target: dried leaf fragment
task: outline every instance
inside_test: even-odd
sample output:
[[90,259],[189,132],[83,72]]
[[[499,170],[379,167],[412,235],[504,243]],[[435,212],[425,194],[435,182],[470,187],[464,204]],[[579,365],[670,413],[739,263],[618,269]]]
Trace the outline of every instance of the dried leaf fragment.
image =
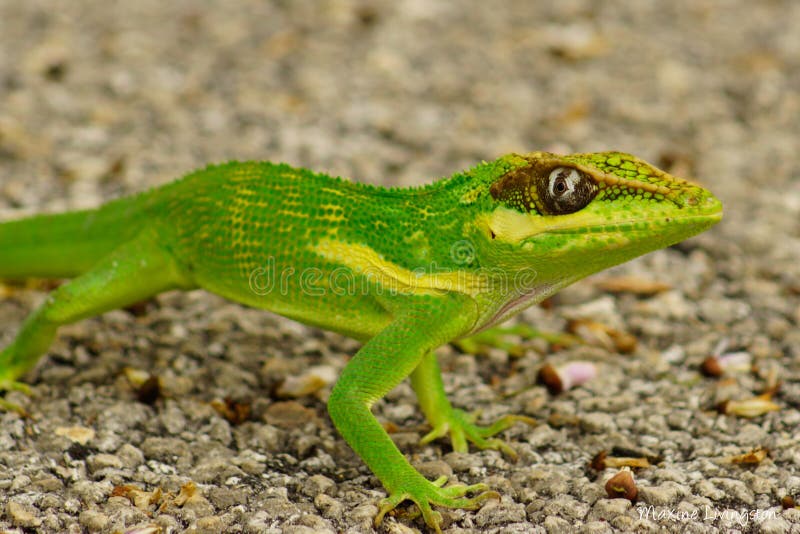
[[650,296],[670,290],[673,287],[665,283],[634,276],[618,276],[614,277],[607,277],[601,280],[596,283],[597,287],[605,291],[613,293],[630,293],[642,296]]
[[555,428],[572,427],[580,425],[580,419],[577,415],[571,414],[566,414],[557,412],[550,415],[547,420],[547,424],[551,427]]
[[730,400],[722,402],[718,408],[719,412],[724,414],[750,418],[757,417],[772,411],[780,411],[780,406],[771,401],[772,394],[768,393],[742,400]]
[[124,375],[128,381],[134,388],[138,388],[142,386],[152,375],[147,371],[130,367],[125,367],[123,370]]
[[310,395],[335,382],[337,377],[336,370],[331,366],[315,366],[298,376],[288,376],[278,388],[276,392],[279,397],[286,398],[296,398]]
[[175,505],[180,507],[184,505],[193,498],[197,495],[197,488],[195,484],[191,481],[181,486],[179,494],[175,498],[173,502]]
[[646,468],[652,465],[647,457],[608,456],[607,451],[603,450],[596,454],[590,463],[590,467],[597,471],[601,471],[607,468],[620,468],[624,467],[633,468]]
[[227,396],[224,401],[217,399],[212,400],[210,404],[218,414],[225,418],[228,422],[234,425],[242,424],[250,419],[252,405],[248,402],[238,402]]
[[115,486],[112,491],[112,496],[117,496],[127,498],[135,508],[145,511],[150,510],[151,507],[158,504],[163,499],[163,493],[160,487],[151,492],[143,490],[133,485],[124,485],[120,486]]
[[768,453],[767,449],[760,447],[758,447],[744,454],[728,456],[719,459],[717,463],[724,464],[753,465],[758,464],[766,458]]
[[67,438],[73,442],[82,445],[86,445],[89,441],[95,437],[95,432],[92,428],[80,426],[72,426],[70,427],[57,427],[54,431],[55,434]]
[[581,339],[587,344],[604,348],[609,351],[616,351],[622,353],[629,353],[636,349],[637,343],[637,339],[632,335],[626,332],[615,329],[599,322],[587,319],[574,319],[568,325],[568,331]]

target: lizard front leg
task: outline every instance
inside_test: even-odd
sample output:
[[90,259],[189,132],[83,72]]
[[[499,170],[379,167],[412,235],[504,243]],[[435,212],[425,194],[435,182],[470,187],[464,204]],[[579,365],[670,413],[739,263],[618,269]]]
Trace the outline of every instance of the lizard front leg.
[[[427,525],[440,532],[441,515],[432,509],[432,505],[459,508],[477,508],[483,500],[499,496],[483,484],[443,487],[444,478],[431,483],[412,467],[371,412],[372,405],[398,384],[417,367],[426,354],[464,330],[465,326],[474,319],[473,314],[463,312],[469,303],[466,298],[454,295],[416,295],[404,298],[392,322],[362,347],[344,369],[331,394],[328,405],[332,421],[347,442],[364,461],[385,487],[389,496],[381,502],[379,513],[375,520],[377,526],[385,514],[406,499],[416,502]],[[463,497],[468,492],[483,492],[472,498]]]

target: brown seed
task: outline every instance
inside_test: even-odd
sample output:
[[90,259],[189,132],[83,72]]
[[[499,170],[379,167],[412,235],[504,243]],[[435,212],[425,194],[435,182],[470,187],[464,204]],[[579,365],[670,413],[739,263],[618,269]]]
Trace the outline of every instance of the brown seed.
[[539,370],[538,377],[538,381],[546,386],[549,392],[554,395],[560,393],[564,390],[560,376],[554,367],[550,364],[546,364]]
[[637,501],[638,491],[631,472],[627,470],[622,470],[608,480],[605,485],[605,489],[609,498],[623,498],[633,502]]
[[719,362],[718,358],[714,356],[709,356],[702,362],[701,367],[701,371],[704,375],[709,377],[716,378],[721,377],[724,371],[722,367]]

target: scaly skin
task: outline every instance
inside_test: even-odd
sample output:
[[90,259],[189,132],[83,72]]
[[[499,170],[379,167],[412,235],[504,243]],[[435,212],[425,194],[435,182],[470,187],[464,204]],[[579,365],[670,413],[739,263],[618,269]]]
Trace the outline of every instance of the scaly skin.
[[474,334],[501,321],[584,276],[699,233],[721,219],[721,205],[708,191],[665,173],[632,156],[620,153],[559,155],[532,153],[509,155],[421,188],[383,189],[271,163],[230,163],[199,170],[172,184],[89,211],[36,217],[0,224],[0,278],[49,277],[74,279],[59,288],[25,321],[13,342],[0,353],[0,389],[22,388],[17,381],[46,352],[59,326],[133,303],[166,290],[203,288],[234,300],[356,338],[365,343],[343,371],[329,398],[331,421],[389,491],[375,523],[406,498],[416,502],[428,526],[440,530],[441,517],[432,505],[471,508],[495,494],[483,485],[442,487],[445,480],[430,482],[412,468],[371,413],[371,405],[409,375],[432,430],[425,441],[450,434],[455,450],[466,451],[467,443],[514,453],[501,440],[491,437],[517,421],[532,422],[528,417],[508,416],[485,429],[475,425],[472,417],[453,409],[445,395],[433,350],[442,344]]

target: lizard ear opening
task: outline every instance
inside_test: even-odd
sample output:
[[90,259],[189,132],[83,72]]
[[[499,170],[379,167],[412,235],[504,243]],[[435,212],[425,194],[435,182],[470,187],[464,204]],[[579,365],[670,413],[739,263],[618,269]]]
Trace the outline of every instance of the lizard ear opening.
[[564,215],[578,211],[587,206],[598,192],[598,185],[591,175],[577,168],[563,165],[554,166],[552,161],[550,165],[535,164],[513,170],[502,177],[491,186],[490,193],[493,198],[521,212],[534,213],[542,215]]

